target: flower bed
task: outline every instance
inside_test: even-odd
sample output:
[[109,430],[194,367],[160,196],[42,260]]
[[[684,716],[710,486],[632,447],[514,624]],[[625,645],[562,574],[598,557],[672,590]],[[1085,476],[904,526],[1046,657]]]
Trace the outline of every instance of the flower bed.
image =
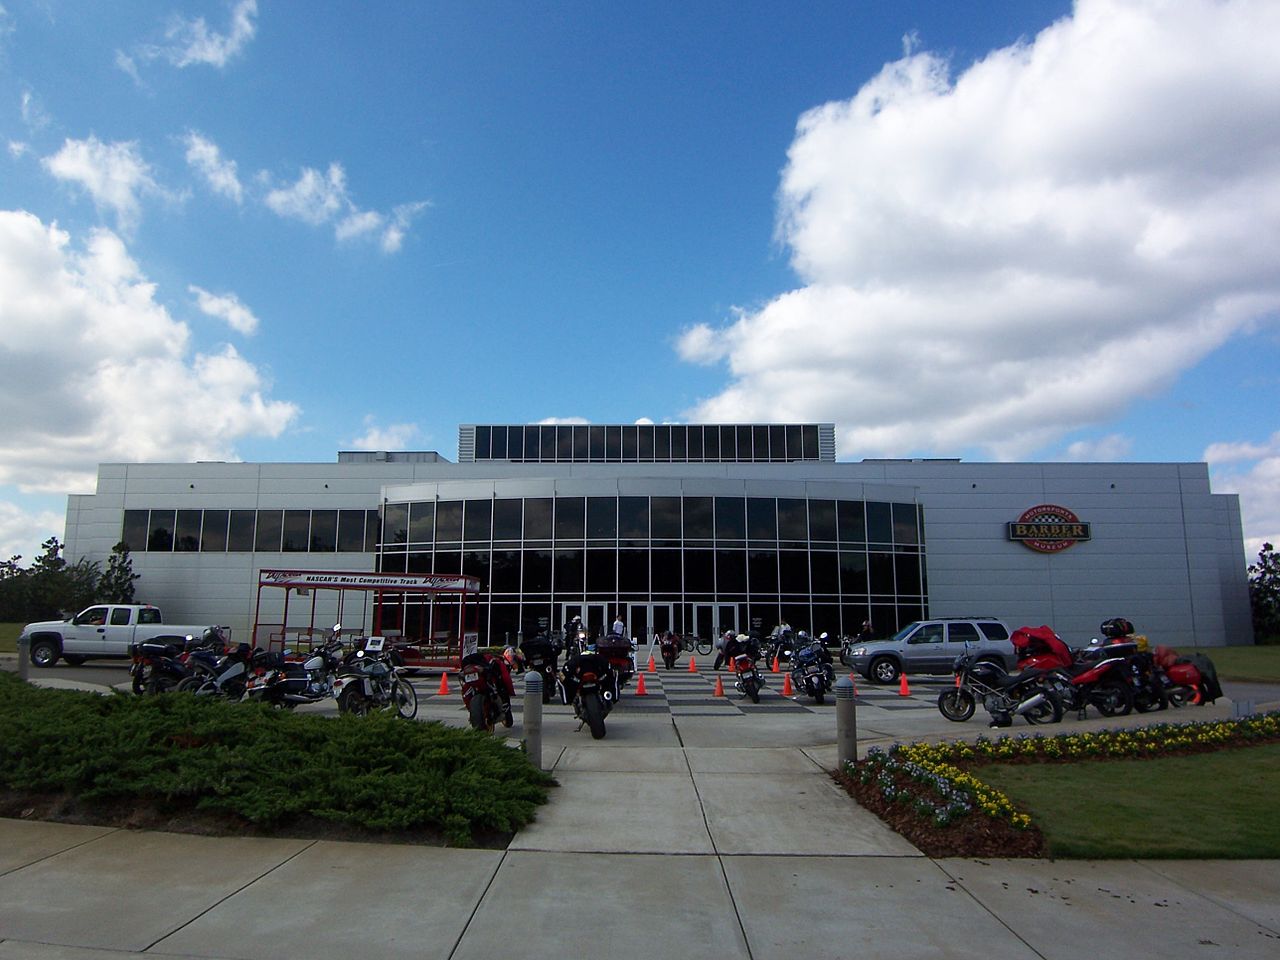
[[1280,741],[1280,712],[1237,719],[1181,723],[1160,723],[1140,728],[1067,734],[988,738],[983,736],[972,742],[894,744],[887,752],[874,747],[863,761],[847,764],[836,777],[856,799],[930,856],[1043,856],[1045,849],[1043,837],[1026,813],[1018,810],[1007,796],[983,782],[972,770],[988,763],[1065,763],[1091,759],[1148,758],[1189,754]]

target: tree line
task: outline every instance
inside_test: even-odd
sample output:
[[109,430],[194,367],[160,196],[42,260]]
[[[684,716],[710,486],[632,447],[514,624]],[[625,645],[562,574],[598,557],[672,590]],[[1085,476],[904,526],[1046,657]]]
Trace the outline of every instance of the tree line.
[[82,559],[69,564],[62,555],[64,546],[55,536],[42,543],[42,554],[26,567],[22,565],[20,554],[0,563],[0,622],[31,622],[55,619],[75,613],[96,602],[129,603],[134,602],[135,584],[140,575],[133,573],[129,551],[124,542],[116,543],[104,571],[99,562]]

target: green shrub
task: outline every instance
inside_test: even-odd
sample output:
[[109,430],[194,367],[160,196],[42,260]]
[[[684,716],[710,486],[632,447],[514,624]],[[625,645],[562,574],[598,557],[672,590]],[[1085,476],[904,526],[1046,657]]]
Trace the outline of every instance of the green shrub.
[[469,845],[485,833],[514,831],[531,820],[554,780],[530,764],[525,755],[489,735],[432,723],[407,722],[383,713],[362,718],[298,715],[253,704],[233,704],[185,695],[138,697],[33,688],[11,674],[0,674],[0,789],[74,794],[88,800],[138,799],[163,810],[189,808],[232,815],[267,828],[308,816],[376,831],[441,830],[450,844]]

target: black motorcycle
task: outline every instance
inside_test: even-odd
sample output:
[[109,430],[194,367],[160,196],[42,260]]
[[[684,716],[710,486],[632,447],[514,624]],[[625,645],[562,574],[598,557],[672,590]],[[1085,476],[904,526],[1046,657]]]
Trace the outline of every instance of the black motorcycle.
[[795,649],[790,662],[790,672],[793,689],[798,693],[802,692],[812,697],[817,704],[824,704],[826,693],[833,688],[835,679],[830,655],[820,640],[811,640],[806,644]]
[[616,703],[621,689],[618,675],[607,656],[598,652],[590,650],[570,657],[566,663],[561,676],[562,701],[573,706],[575,717],[581,721],[578,730],[584,724],[589,727],[593,739],[602,739],[606,736],[605,718]]
[[416,692],[411,683],[401,677],[401,668],[395,665],[390,650],[384,648],[381,638],[370,638],[364,648],[347,656],[332,681],[332,691],[337,700],[340,713],[361,716],[376,710],[393,711],[402,719],[412,719],[417,714],[418,704]]
[[191,637],[159,637],[129,644],[131,685],[134,694],[156,694],[174,689],[189,674],[183,656]]
[[246,684],[246,697],[291,710],[300,704],[319,702],[335,696],[334,685],[335,678],[344,661],[344,648],[335,628],[334,635],[320,647],[314,649],[301,660],[286,655],[272,655],[265,659],[260,659]]
[[542,700],[544,704],[550,702],[555,695],[560,647],[543,633],[535,637],[522,643],[521,650],[528,668],[542,675],[543,681]]
[[966,654],[957,658],[954,666],[956,685],[939,695],[938,707],[943,716],[952,721],[961,722],[969,720],[974,714],[977,702],[981,700],[991,717],[990,725],[994,727],[1010,727],[1014,716],[1021,715],[1031,724],[1059,722],[1063,715],[1063,705],[1057,694],[1046,684],[1046,672],[1033,670],[1010,674],[1001,666],[976,654]]

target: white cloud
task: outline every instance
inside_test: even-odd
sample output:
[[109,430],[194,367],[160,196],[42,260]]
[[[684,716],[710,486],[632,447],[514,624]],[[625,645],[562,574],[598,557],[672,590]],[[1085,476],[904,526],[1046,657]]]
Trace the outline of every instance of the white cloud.
[[79,184],[90,196],[98,207],[114,210],[119,228],[127,232],[133,229],[140,216],[140,193],[163,193],[153,178],[151,168],[141,156],[135,142],[103,143],[93,136],[85,140],[66,140],[59,152],[41,161],[46,169],[58,179]]
[[[346,172],[340,163],[333,162],[325,173],[305,166],[295,182],[289,186],[272,189],[266,195],[265,204],[279,216],[299,220],[315,227],[334,222],[335,237],[339,242],[380,235],[379,245],[383,252],[390,254],[400,251],[406,233],[414,218],[429,205],[425,200],[395,206],[390,216],[374,211],[361,210],[350,197],[347,186]],[[269,184],[270,176],[264,173],[259,178]]]
[[257,0],[241,0],[231,10],[229,27],[226,33],[219,33],[210,29],[203,17],[188,19],[177,16],[172,17],[165,31],[165,42],[161,44],[144,44],[137,47],[131,56],[117,50],[116,65],[138,80],[137,63],[161,60],[181,69],[193,65],[209,65],[220,69],[240,53],[253,38],[256,32]]
[[89,492],[99,462],[234,460],[236,441],[249,436],[278,436],[299,414],[295,404],[270,399],[264,374],[229,345],[208,353],[192,352],[189,328],[171,317],[117,235],[105,229],[92,232],[79,252],[71,248],[69,234],[25,211],[0,211],[0,386],[0,484],[14,484],[24,491]]
[[298,180],[291,186],[270,191],[265,200],[268,207],[279,216],[297,219],[314,226],[328,222],[340,213],[353,207],[347,195],[345,171],[339,163],[331,163],[326,174],[311,168],[304,168]]
[[377,450],[390,451],[410,449],[409,444],[422,433],[417,424],[408,423],[392,424],[382,427],[377,425],[373,415],[366,415],[364,419],[365,433],[351,442],[350,450]]
[[6,561],[15,555],[22,557],[21,566],[28,567],[39,554],[39,545],[53,535],[61,540],[64,533],[65,515],[51,510],[29,511],[10,501],[0,500],[0,561]]
[[238,206],[243,200],[243,188],[238,177],[236,162],[223,158],[217,145],[196,132],[189,132],[184,139],[187,163],[200,174],[214,191],[233,200]]
[[1135,399],[1158,392],[1228,339],[1280,312],[1280,62],[1270,47],[1280,31],[1280,4],[1250,0],[1079,0],[1073,13],[1025,43],[993,52],[953,77],[950,63],[928,52],[911,52],[866,83],[851,100],[822,105],[801,117],[780,186],[778,232],[804,285],[715,329],[702,325],[685,331],[676,347],[686,361],[726,363],[731,382],[685,415],[694,420],[835,420],[843,456],[953,454],[975,446],[1000,459],[1026,456],[1074,431],[1113,418]]
[[256,333],[260,320],[233,294],[214,294],[194,285],[190,285],[187,290],[196,296],[199,309],[207,315],[223,320],[231,327],[242,334],[249,335]]
[[30,151],[30,147],[26,142],[10,140],[8,143],[8,150],[12,158],[19,159],[26,155]]
[[1068,446],[1065,456],[1066,461],[1081,462],[1113,462],[1123,460],[1130,454],[1133,444],[1130,437],[1117,434],[1111,434],[1098,439],[1076,441]]
[[573,416],[569,417],[548,417],[534,422],[539,425],[586,425],[590,423],[588,419],[580,417]]

